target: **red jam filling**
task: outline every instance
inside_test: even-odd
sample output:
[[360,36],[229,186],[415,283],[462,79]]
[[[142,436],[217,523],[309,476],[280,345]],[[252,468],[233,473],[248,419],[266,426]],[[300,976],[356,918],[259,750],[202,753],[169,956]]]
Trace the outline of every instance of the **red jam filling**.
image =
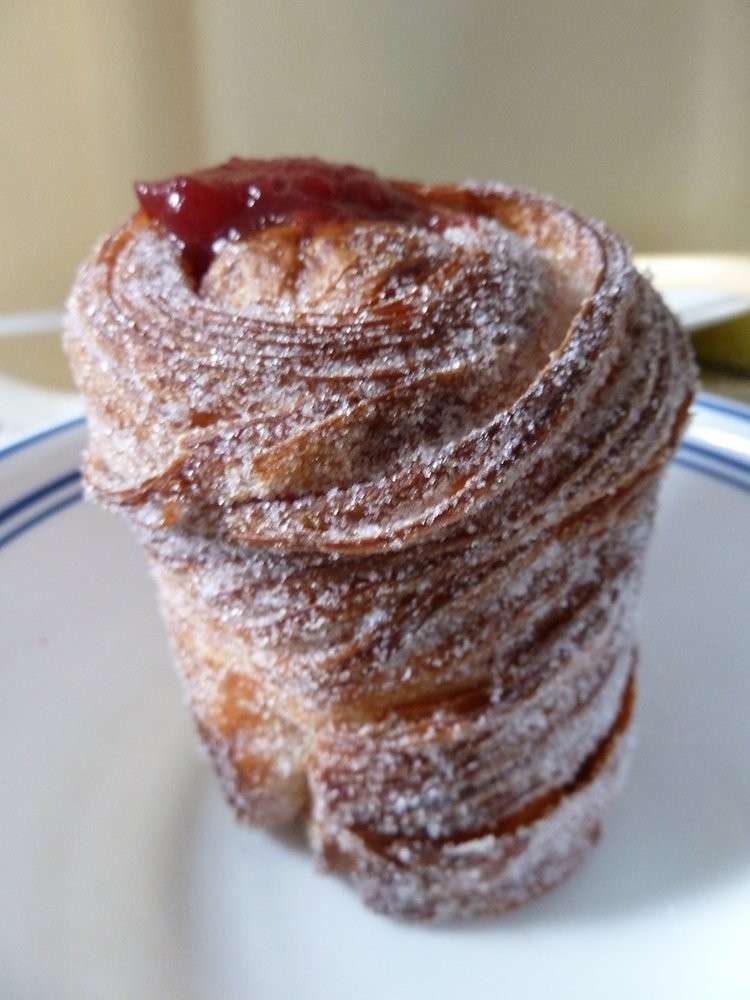
[[418,200],[369,171],[352,166],[329,164],[313,158],[245,159],[235,157],[220,165],[156,182],[136,182],[135,190],[142,209],[151,220],[159,223],[182,242],[184,261],[198,279],[205,271],[213,256],[226,240],[237,239],[270,225],[373,219],[400,221],[426,221],[428,214]]

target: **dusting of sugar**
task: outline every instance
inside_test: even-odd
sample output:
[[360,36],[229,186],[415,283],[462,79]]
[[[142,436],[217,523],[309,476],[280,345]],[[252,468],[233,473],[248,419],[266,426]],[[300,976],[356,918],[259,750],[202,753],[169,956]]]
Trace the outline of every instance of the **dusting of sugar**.
[[[630,733],[620,733],[600,770],[584,782],[580,771],[610,738],[632,682],[637,598],[660,472],[677,441],[695,379],[684,336],[615,236],[550,201],[497,185],[415,189],[447,224],[430,226],[378,223],[278,228],[222,247],[199,289],[186,278],[174,243],[136,217],[98,247],[78,275],[67,309],[65,344],[88,407],[90,438],[85,474],[89,494],[126,515],[149,555],[191,711],[231,804],[247,821],[274,826],[305,812],[319,865],[346,874],[369,904],[389,914],[443,920],[504,910],[557,883],[595,841],[602,816],[622,776]],[[533,810],[557,796],[555,807],[538,815]]]

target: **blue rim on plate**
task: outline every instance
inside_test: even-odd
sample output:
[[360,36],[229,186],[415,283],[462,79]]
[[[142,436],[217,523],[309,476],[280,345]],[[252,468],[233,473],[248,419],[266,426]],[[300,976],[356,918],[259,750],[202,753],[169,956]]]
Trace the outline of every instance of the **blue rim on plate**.
[[[72,469],[55,479],[43,484],[0,509],[0,549],[47,519],[80,501],[83,497],[79,469]],[[718,448],[685,440],[672,461],[684,468],[702,474],[750,495],[750,462],[725,453]],[[85,417],[78,417],[46,429],[0,450],[1,462],[56,435],[82,427],[85,423]],[[722,414],[740,420],[750,428],[750,409],[701,393],[695,403],[696,409]],[[709,460],[719,466],[703,464],[703,460]],[[18,517],[23,514],[29,514],[24,519]],[[54,502],[47,503],[54,496]]]

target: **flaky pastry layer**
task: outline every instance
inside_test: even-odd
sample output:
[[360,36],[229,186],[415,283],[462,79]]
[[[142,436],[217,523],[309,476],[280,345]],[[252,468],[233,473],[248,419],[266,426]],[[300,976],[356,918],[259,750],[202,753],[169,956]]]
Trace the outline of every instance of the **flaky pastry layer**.
[[90,436],[84,476],[91,495],[125,515],[148,551],[191,709],[229,800],[242,819],[272,826],[305,815],[319,865],[342,873],[376,909],[410,918],[450,919],[502,911],[556,884],[593,843],[623,771],[632,714],[637,595],[661,471],[676,446],[692,398],[694,375],[685,338],[615,235],[550,200],[501,186],[402,186],[426,206],[431,223],[352,222],[272,227],[223,248],[197,287],[183,267],[176,242],[138,214],[98,247],[78,275],[67,311],[66,346],[87,406]]

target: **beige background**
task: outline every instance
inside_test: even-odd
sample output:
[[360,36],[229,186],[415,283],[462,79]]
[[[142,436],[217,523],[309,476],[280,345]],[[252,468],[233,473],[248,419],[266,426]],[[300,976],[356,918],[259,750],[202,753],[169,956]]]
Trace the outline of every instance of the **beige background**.
[[387,173],[436,180],[497,177],[554,192],[583,210],[606,218],[640,249],[750,249],[750,199],[747,176],[750,157],[750,4],[746,0],[609,2],[605,0],[502,2],[487,0],[340,0],[316,3],[164,0],[1,0],[0,5],[0,87],[3,135],[0,180],[3,261],[0,270],[0,311],[59,305],[76,264],[96,236],[111,227],[132,208],[131,178],[155,176],[239,154],[311,153],[368,164]]

